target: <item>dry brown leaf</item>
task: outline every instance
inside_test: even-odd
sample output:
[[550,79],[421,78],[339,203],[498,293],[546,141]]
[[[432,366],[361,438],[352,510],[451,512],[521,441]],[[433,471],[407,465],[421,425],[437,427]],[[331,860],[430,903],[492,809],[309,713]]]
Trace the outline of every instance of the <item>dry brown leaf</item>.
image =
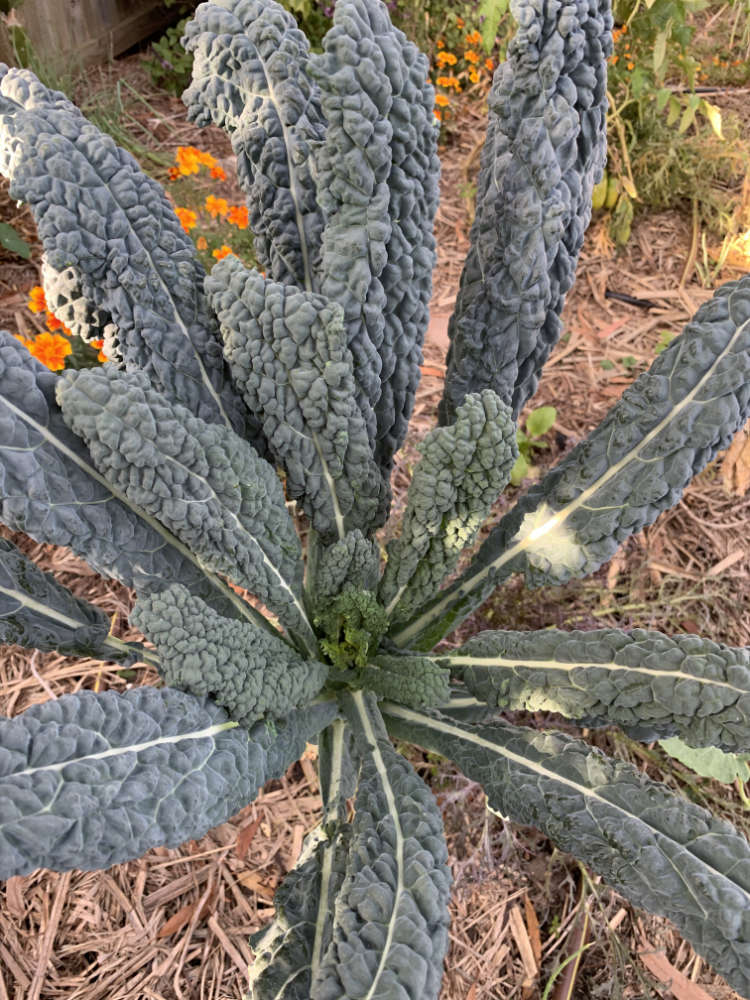
[[537,968],[541,967],[542,953],[542,945],[538,918],[533,905],[528,895],[524,893],[524,911],[527,930]]
[[522,995],[526,996],[538,977],[539,969],[527,928],[518,905],[513,905],[509,911],[509,920],[510,930],[520,954],[524,969],[525,978],[522,984]]
[[[182,930],[192,919],[199,901],[198,899],[181,907],[161,926],[156,935],[157,939],[168,937]],[[217,889],[214,888],[204,903],[198,916],[198,920],[205,920],[213,910],[217,895]]]
[[260,815],[257,818],[239,831],[236,844],[235,852],[238,858],[243,859],[246,855],[252,841],[262,821]]
[[[643,963],[653,976],[666,986],[671,994],[678,1000],[713,1000],[709,994],[672,965],[664,952],[654,950],[652,945],[639,951],[639,955]],[[666,995],[666,991],[659,991]]]
[[259,876],[253,872],[243,872],[237,877],[237,881],[242,885],[266,899],[273,901],[275,894],[275,889],[270,887],[263,883]]
[[744,496],[750,489],[750,431],[746,428],[738,433],[735,437],[723,460],[721,468],[723,481],[727,491],[739,496]]

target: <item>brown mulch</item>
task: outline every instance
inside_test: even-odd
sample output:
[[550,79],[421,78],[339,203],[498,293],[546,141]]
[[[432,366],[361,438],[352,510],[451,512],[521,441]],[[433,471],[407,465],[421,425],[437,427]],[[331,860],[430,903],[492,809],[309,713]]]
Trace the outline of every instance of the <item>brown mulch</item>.
[[[273,891],[299,855],[303,838],[319,818],[320,796],[312,753],[228,822],[178,850],[154,849],[143,858],[101,872],[39,873],[9,880],[0,890],[0,1000],[126,1000],[206,1000],[242,996],[252,955],[247,937],[271,917]],[[510,825],[486,811],[482,788],[415,750],[412,761],[435,790],[443,811],[454,878],[453,920],[442,1000],[535,1000],[577,939],[585,947],[575,997],[737,998],[664,921],[638,913],[533,830]],[[750,644],[747,534],[750,523],[750,492],[730,492],[721,457],[688,488],[681,503],[634,539],[595,577],[545,592],[543,601],[513,582],[479,611],[451,641],[488,624],[510,627],[633,625],[704,633],[734,644]],[[594,427],[638,372],[648,366],[663,330],[678,331],[710,292],[700,286],[694,270],[683,275],[692,240],[691,223],[676,213],[637,221],[630,245],[615,255],[600,219],[589,230],[576,285],[565,308],[565,336],[552,357],[530,408],[549,403],[559,410],[549,449],[534,457],[539,471],[562,455]],[[432,312],[441,317],[450,313],[468,243],[473,182],[483,130],[482,113],[469,107],[443,156],[443,197],[437,218],[438,256]],[[83,688],[122,690],[157,679],[151,668],[136,664],[133,674],[95,662],[6,648],[0,662],[0,712],[13,716],[32,704]],[[227,139],[215,130],[198,130],[185,123],[180,102],[152,92],[136,59],[119,61],[116,72],[147,96],[151,109],[129,101],[128,112],[152,138],[150,147],[169,156],[179,143],[211,150],[231,170]],[[436,322],[425,348],[425,370],[416,401],[411,432],[394,470],[394,513],[401,511],[420,439],[433,425],[445,369],[445,323]],[[115,635],[134,636],[126,621],[131,598],[127,589],[97,576],[70,553],[26,541],[23,549],[81,596],[94,600],[112,616]],[[20,332],[33,319],[24,307],[27,289],[38,281],[39,248],[29,265],[0,252],[0,325]],[[14,205],[0,185],[0,217],[13,223],[31,243],[36,238],[28,210]],[[654,985],[647,969],[686,977],[682,995]],[[647,311],[604,298],[608,289],[657,302]],[[604,734],[600,744],[617,751],[616,743]],[[588,934],[579,937],[587,914]]]

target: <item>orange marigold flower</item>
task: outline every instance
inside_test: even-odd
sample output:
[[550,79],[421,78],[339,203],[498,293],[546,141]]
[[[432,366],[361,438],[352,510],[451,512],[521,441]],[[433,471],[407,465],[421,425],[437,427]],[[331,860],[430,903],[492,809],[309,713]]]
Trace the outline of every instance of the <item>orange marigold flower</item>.
[[227,256],[233,253],[233,249],[224,243],[220,248],[216,249],[212,252],[212,256],[218,260],[222,260]]
[[437,61],[441,66],[448,65],[455,65],[457,61],[457,56],[453,53],[445,51],[438,52]]
[[90,341],[90,346],[94,348],[98,351],[97,360],[103,363],[109,360],[102,350],[103,344],[103,339],[99,339]]
[[186,176],[194,173],[198,173],[200,168],[200,151],[191,146],[178,146],[175,156],[175,161],[179,170],[179,173]]
[[168,174],[168,178],[170,181],[174,181],[178,179],[180,175],[180,170],[176,167],[169,167]]
[[469,73],[469,78],[472,83],[477,83],[479,80],[479,74],[476,69],[472,69]]
[[631,61],[627,63],[627,69],[629,70],[633,70],[635,67],[635,63]]
[[491,58],[487,58],[484,64],[487,70],[491,72],[494,70],[494,63],[492,59]]
[[196,248],[199,250],[206,250],[208,245],[206,238],[200,235],[196,241]]
[[442,39],[438,38],[436,42],[436,45],[438,49],[442,49],[445,47],[445,43]]
[[479,55],[473,50],[470,49],[465,51],[464,55],[464,59],[468,62],[475,65],[479,63],[480,59]]
[[447,87],[451,86],[449,82],[451,78],[446,76],[437,76],[436,82],[438,86]]
[[218,198],[213,195],[208,195],[205,200],[205,207],[213,219],[220,215],[224,216],[229,212],[229,206],[227,200],[223,198]]
[[450,103],[449,99],[446,95],[442,94],[437,94],[435,97],[435,104],[441,107],[447,107]]
[[46,324],[47,328],[51,333],[60,330],[67,336],[72,336],[72,331],[60,320],[54,315],[51,311],[47,310],[46,317]]
[[198,160],[200,164],[209,168],[212,168],[216,166],[216,161],[213,155],[207,152],[196,150]]
[[197,213],[187,208],[175,207],[175,212],[185,232],[188,232],[197,225]]
[[459,29],[463,28],[465,24],[464,19],[459,16],[456,19],[456,24]]
[[38,313],[46,311],[47,307],[45,295],[43,288],[40,286],[34,286],[29,291],[28,309],[34,313]]
[[436,118],[438,121],[442,121],[442,115],[441,111],[437,108],[434,109],[434,114]]
[[215,164],[210,170],[210,174],[211,178],[219,180],[226,180],[226,172],[219,164]]
[[62,370],[65,365],[65,357],[72,353],[72,346],[66,337],[51,333],[43,332],[37,336],[33,342],[29,345],[29,349],[33,356],[52,371]]
[[239,206],[231,206],[228,212],[227,219],[229,223],[236,226],[240,229],[246,229],[249,224],[249,215],[247,206],[241,205]]

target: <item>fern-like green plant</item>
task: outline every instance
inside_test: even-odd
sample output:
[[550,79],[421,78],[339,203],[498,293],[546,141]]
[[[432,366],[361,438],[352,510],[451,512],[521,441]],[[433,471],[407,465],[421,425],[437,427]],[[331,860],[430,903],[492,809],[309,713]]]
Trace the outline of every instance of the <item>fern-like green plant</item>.
[[[531,585],[556,584],[598,569],[625,539],[656,519],[744,422],[750,409],[750,276],[723,286],[623,396],[600,426],[494,525],[466,569],[446,585],[509,478],[517,455],[516,420],[555,341],[605,158],[606,61],[612,47],[609,0],[514,0],[518,33],[494,79],[471,244],[450,332],[452,341],[440,421],[423,442],[399,534],[388,546],[384,572],[375,533],[388,518],[391,468],[412,408],[431,291],[439,164],[427,61],[390,22],[381,0],[340,0],[318,55],[275,0],[213,0],[200,6],[185,32],[195,74],[185,97],[192,120],[228,130],[247,197],[260,270],[227,257],[206,277],[161,188],[60,94],[48,91],[29,72],[0,68],[0,165],[14,197],[30,203],[44,247],[46,301],[74,306],[77,333],[106,340],[107,366],[54,376],[7,333],[0,340],[0,518],[11,529],[72,550],[136,591],[132,618],[150,643],[145,647],[113,637],[105,615],[39,570],[9,541],[0,541],[0,640],[47,650],[157,666],[165,686],[66,695],[0,721],[0,877],[37,869],[100,868],[199,836],[243,807],[312,740],[317,741],[324,814],[278,893],[275,920],[256,939],[250,987],[254,1000],[427,1000],[438,996],[448,935],[449,870],[438,805],[390,737],[443,754],[486,789],[490,808],[541,831],[586,862],[636,904],[668,917],[730,984],[750,998],[750,845],[730,826],[635,770],[566,735],[518,727],[501,718],[503,709],[551,709],[591,725],[616,724],[642,740],[678,736],[690,746],[750,751],[750,653],[703,638],[621,630],[480,633],[458,649],[431,650],[514,572]],[[293,499],[310,524],[304,554],[287,505]],[[232,582],[257,595],[261,610],[242,599]]]

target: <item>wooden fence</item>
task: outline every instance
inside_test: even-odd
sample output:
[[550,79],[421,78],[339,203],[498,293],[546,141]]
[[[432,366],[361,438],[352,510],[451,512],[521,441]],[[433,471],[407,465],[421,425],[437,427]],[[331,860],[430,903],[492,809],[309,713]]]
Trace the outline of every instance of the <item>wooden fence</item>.
[[13,62],[13,47],[8,25],[16,24],[23,28],[30,41],[36,55],[41,61],[76,68],[95,63],[105,62],[136,44],[153,33],[162,30],[176,19],[175,10],[166,8],[161,0],[22,0],[21,4],[0,21],[0,61]]

